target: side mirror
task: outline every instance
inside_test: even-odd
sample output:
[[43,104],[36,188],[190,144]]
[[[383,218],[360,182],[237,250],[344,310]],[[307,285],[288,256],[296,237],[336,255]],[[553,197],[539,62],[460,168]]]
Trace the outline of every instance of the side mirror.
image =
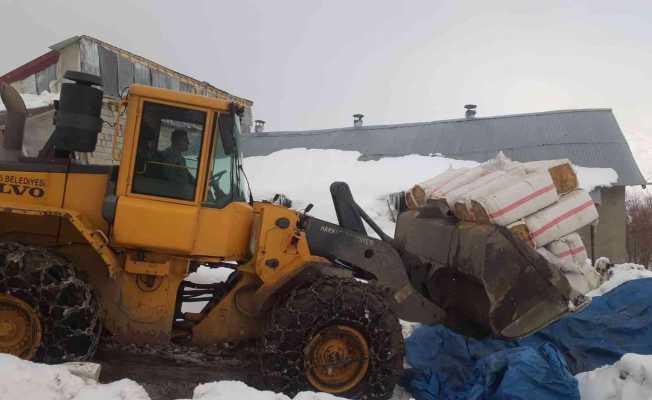
[[235,137],[240,134],[239,129],[239,116],[242,112],[243,108],[233,103],[232,102],[229,113],[220,114],[218,121],[221,138],[225,154],[230,155],[237,151],[236,146],[236,141]]
[[220,114],[218,120],[220,134],[220,138],[226,155],[230,155],[234,153],[235,149],[235,139],[233,133],[235,126],[235,117],[231,114]]

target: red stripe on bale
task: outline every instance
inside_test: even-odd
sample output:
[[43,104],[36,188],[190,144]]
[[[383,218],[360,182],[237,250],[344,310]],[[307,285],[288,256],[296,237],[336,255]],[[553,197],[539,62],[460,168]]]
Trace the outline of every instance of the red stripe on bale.
[[564,258],[568,256],[573,256],[578,254],[585,250],[585,248],[584,246],[580,246],[580,247],[566,251],[558,255],[559,258]]
[[528,195],[510,204],[503,208],[498,210],[490,215],[490,217],[495,218],[501,216],[510,211],[537,197],[542,195],[554,189],[555,189],[555,185],[553,184],[548,186],[531,193]]
[[590,200],[575,208],[572,209],[556,218],[551,221],[536,231],[531,233],[531,237],[534,238],[540,235],[550,228],[556,225],[560,222],[564,220],[569,218],[574,215],[593,205],[593,201]]

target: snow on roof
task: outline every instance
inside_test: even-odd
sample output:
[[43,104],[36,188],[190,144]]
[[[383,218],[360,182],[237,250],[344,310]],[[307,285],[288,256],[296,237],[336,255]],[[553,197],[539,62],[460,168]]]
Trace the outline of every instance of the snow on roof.
[[314,204],[311,215],[337,224],[337,219],[330,192],[330,183],[337,181],[347,182],[357,203],[376,221],[387,234],[393,235],[394,229],[387,203],[387,195],[391,193],[401,191],[441,173],[451,167],[455,168],[475,166],[476,162],[450,159],[442,157],[433,157],[414,155],[367,161],[359,161],[360,153],[355,151],[308,149],[287,149],[265,156],[244,158],[244,167],[251,183],[254,198],[258,200],[270,199],[277,193],[283,193],[292,200],[294,209],[303,209],[310,203]]
[[611,168],[618,173],[618,185],[645,185],[646,181],[641,173],[611,109],[577,109],[465,119],[456,119],[416,123],[341,128],[298,132],[271,132],[243,137],[243,152],[249,156],[265,155],[282,149],[295,148],[334,149],[358,151],[367,158],[372,159],[418,154],[422,155],[441,154],[447,157],[482,162],[492,158],[500,151],[515,161],[530,161],[567,158],[577,165],[595,168]]

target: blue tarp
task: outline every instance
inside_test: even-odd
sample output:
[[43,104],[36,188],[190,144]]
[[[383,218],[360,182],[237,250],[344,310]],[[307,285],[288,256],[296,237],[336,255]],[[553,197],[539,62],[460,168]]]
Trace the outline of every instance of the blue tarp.
[[652,354],[652,277],[628,282],[602,296],[594,298],[591,304],[583,310],[565,317],[539,332],[518,341],[510,342],[492,339],[477,340],[459,335],[441,326],[421,326],[406,341],[406,353],[408,362],[413,368],[406,373],[402,383],[418,400],[509,399],[545,400],[550,399],[579,399],[578,384],[572,375],[617,362],[625,353]]

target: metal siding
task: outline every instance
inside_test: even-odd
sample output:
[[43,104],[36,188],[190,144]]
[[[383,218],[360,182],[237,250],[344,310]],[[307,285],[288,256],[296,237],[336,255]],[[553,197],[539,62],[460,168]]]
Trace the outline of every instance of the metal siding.
[[193,87],[192,85],[182,81],[180,82],[179,83],[179,90],[185,92],[189,93],[193,93]]
[[45,69],[36,73],[36,90],[39,94],[45,91],[50,91],[50,82],[55,81],[56,79],[56,64],[53,64]]
[[166,77],[164,74],[157,70],[151,70],[152,84],[152,86],[160,88],[167,88],[166,83]]
[[180,83],[177,78],[176,78],[172,76],[168,76],[168,83],[169,87],[167,88],[177,91],[179,91]]
[[100,60],[100,69],[103,82],[104,91],[105,95],[117,97],[119,95],[118,78],[118,56],[113,52],[102,47],[99,48]]
[[97,44],[94,42],[84,38],[80,39],[80,51],[81,71],[84,72],[89,73],[100,76],[100,69],[99,52]]
[[150,69],[146,65],[139,63],[134,63],[134,77],[135,83],[152,86],[152,82],[151,73]]
[[128,59],[119,55],[118,60],[118,85],[120,93],[134,83],[135,76],[134,68],[134,64]]
[[286,148],[300,148],[337,149],[358,151],[367,157],[399,156],[411,154],[429,155],[438,153],[452,158],[482,161],[495,157],[499,151],[518,161],[528,161],[550,159],[568,158],[578,165],[590,167],[612,168],[619,174],[619,183],[625,185],[636,185],[645,184],[645,180],[640,172],[627,143],[611,111],[607,110],[577,110],[462,120],[438,121],[425,123],[333,129],[318,131],[265,133],[260,135],[244,136],[243,143],[244,153],[249,156],[264,155]]

